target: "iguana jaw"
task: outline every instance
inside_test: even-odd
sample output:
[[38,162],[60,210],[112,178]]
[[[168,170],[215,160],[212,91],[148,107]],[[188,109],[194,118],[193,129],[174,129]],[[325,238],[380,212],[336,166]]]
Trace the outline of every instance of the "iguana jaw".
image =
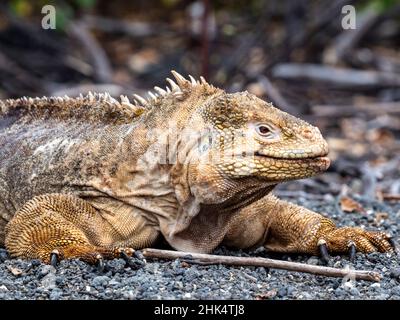
[[300,148],[289,148],[282,150],[272,150],[266,146],[266,148],[262,148],[254,153],[255,155],[278,159],[290,160],[303,159],[314,159],[327,156],[328,152],[328,146],[325,140],[319,138],[319,144],[311,145],[313,144],[307,145],[303,141],[299,141],[299,145],[301,143],[305,145]]
[[275,182],[285,181],[295,179],[299,179],[309,177],[325,171],[329,168],[330,162],[329,158],[325,156],[293,159],[294,158],[276,158],[260,155],[258,155],[254,161],[262,165],[262,167],[259,171],[259,176],[264,177]]
[[295,159],[291,158],[276,158],[257,153],[252,155],[233,157],[222,162],[217,166],[222,176],[230,177],[232,179],[252,178],[256,177],[269,184],[274,184],[285,181],[310,177],[326,171],[330,164],[329,158],[325,156],[321,156]]
[[272,152],[268,149],[262,150],[255,152],[254,159],[249,159],[250,162],[258,163],[258,169],[261,165],[259,172],[261,177],[272,178],[272,180],[277,182],[289,180],[309,177],[325,171],[330,167],[330,161],[327,156],[328,152],[328,147],[325,140],[321,139],[319,144],[314,145],[310,148],[288,149],[282,152]]

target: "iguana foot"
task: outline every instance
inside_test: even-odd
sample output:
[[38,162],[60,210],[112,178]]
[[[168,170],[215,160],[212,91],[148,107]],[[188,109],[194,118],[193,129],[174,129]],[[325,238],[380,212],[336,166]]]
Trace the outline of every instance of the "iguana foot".
[[241,209],[231,224],[224,241],[226,245],[246,248],[262,244],[266,249],[273,252],[300,253],[315,255],[319,255],[325,262],[329,262],[329,254],[349,254],[351,260],[355,258],[356,252],[366,253],[375,252],[388,252],[396,250],[393,239],[388,234],[378,231],[367,231],[359,227],[346,227],[338,228],[332,220],[306,208],[280,200],[271,195],[260,200],[247,207]]
[[389,252],[395,250],[395,245],[391,236],[384,232],[376,231],[367,231],[361,228],[355,227],[344,227],[342,228],[337,228],[323,232],[318,235],[318,240],[317,244],[319,252],[323,260],[325,261],[329,260],[329,256],[328,252],[335,253],[348,253],[350,257],[350,260],[354,260],[356,252],[368,253],[375,252]]
[[[48,264],[55,266],[60,260],[73,258],[77,258],[94,265],[100,269],[104,269],[104,260],[123,257],[126,261],[130,260],[135,251],[131,248],[124,248],[99,244],[92,224],[100,225],[101,218],[92,206],[83,200],[72,196],[52,194],[35,197],[29,201],[17,211],[13,218],[6,226],[6,237],[5,241],[6,247],[11,256],[29,259],[39,259]],[[134,261],[128,264],[137,269]]]
[[92,249],[91,247],[87,248],[82,247],[79,249],[75,246],[73,250],[79,250],[81,253],[77,255],[72,255],[68,252],[70,248],[64,247],[57,249],[52,250],[49,259],[45,259],[47,257],[39,258],[44,262],[56,267],[59,262],[64,259],[72,258],[76,258],[80,259],[85,262],[96,266],[99,272],[104,270],[104,260],[106,259],[123,258],[127,263],[131,267],[135,270],[139,268],[138,264],[132,259],[135,250],[131,248],[112,248],[110,249],[98,247],[95,251],[91,251]]

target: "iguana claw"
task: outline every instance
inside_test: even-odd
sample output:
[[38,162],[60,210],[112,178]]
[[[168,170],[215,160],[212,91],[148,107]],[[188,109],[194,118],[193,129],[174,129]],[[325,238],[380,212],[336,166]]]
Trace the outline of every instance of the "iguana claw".
[[354,243],[355,242],[351,242],[349,245],[349,258],[350,262],[354,262],[356,255],[356,247]]
[[53,250],[50,255],[50,264],[54,267],[56,267],[59,261],[59,254],[58,250]]
[[321,256],[322,260],[327,264],[328,263],[330,258],[327,247],[326,242],[327,241],[321,240],[320,240],[318,244],[318,246]]
[[99,273],[103,273],[104,271],[105,266],[103,257],[101,255],[97,255],[99,256],[96,256],[96,266],[97,270]]
[[120,255],[122,259],[124,259],[126,263],[131,269],[136,270],[140,269],[143,265],[143,262],[139,260],[136,260],[129,256],[128,255],[125,251],[121,251]]

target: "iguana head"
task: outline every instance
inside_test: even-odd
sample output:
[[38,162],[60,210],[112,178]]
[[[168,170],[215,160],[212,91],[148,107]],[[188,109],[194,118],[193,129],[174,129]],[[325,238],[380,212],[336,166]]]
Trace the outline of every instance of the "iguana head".
[[230,94],[223,93],[207,102],[201,112],[202,116],[207,128],[212,132],[212,144],[209,153],[214,155],[215,159],[211,164],[222,175],[227,178],[234,179],[246,177],[255,177],[260,180],[275,183],[308,177],[326,170],[329,165],[329,161],[326,157],[328,150],[328,145],[317,128],[272,106],[272,104],[266,102],[247,92]]
[[180,144],[184,154],[185,175],[190,192],[202,203],[209,204],[223,203],[234,198],[254,198],[256,194],[263,195],[279,182],[309,177],[324,171],[328,168],[330,162],[326,156],[328,152],[328,145],[317,128],[276,108],[270,103],[266,102],[247,92],[227,93],[208,84],[203,78],[201,82],[192,79],[188,80],[173,71],[177,84],[171,86],[177,89],[175,93],[178,98],[174,103],[179,105],[174,121],[184,114],[189,113],[185,118]]

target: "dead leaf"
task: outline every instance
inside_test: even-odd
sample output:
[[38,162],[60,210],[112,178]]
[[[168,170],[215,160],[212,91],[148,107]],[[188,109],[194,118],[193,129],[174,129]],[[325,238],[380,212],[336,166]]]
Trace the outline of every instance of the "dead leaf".
[[14,276],[18,276],[22,274],[23,273],[23,269],[22,271],[21,269],[9,266],[7,268]]
[[354,212],[365,213],[365,209],[363,208],[361,204],[354,200],[348,197],[342,197],[340,201],[341,208],[343,212],[352,213]]
[[374,221],[377,226],[379,226],[384,220],[388,218],[388,213],[384,212],[378,212],[375,214],[375,218]]
[[181,267],[185,268],[189,268],[191,265],[185,261],[182,261],[181,263]]
[[255,297],[256,300],[265,300],[270,299],[275,297],[277,293],[277,291],[275,288],[264,293],[258,294]]
[[390,131],[386,129],[382,128],[375,128],[368,131],[366,136],[369,141],[373,143],[376,143],[381,144],[385,146],[393,144],[395,140],[394,134]]

